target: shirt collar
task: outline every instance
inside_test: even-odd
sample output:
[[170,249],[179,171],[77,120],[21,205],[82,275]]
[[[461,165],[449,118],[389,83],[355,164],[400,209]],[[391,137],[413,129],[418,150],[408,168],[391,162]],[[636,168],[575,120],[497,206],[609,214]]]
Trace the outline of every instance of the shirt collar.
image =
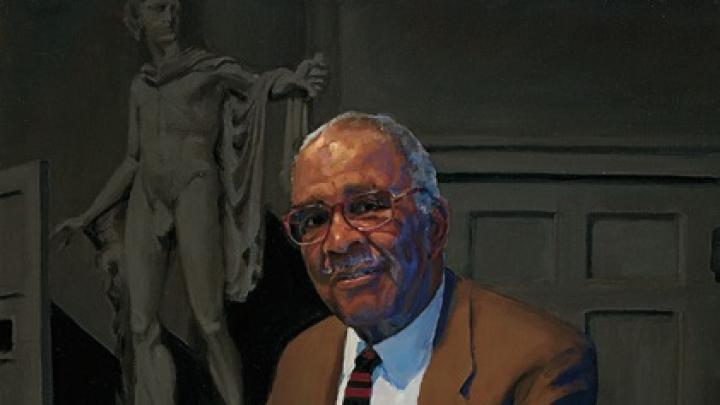
[[[421,371],[428,365],[432,351],[433,341],[439,316],[441,311],[445,284],[445,275],[443,274],[441,283],[427,307],[407,326],[396,334],[375,345],[374,348],[382,360],[380,367],[384,372],[387,380],[396,387],[402,389]],[[344,375],[349,375],[354,367],[354,360],[367,345],[352,328],[348,328],[344,353],[343,370]]]

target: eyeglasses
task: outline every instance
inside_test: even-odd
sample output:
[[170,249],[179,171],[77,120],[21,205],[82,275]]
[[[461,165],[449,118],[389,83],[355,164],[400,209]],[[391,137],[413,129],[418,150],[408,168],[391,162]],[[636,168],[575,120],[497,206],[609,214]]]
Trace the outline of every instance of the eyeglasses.
[[331,207],[323,203],[315,203],[293,208],[284,217],[285,230],[292,241],[300,246],[314,244],[325,239],[329,230],[335,208],[340,206],[342,215],[347,224],[357,230],[365,232],[376,229],[388,223],[393,217],[397,201],[417,192],[426,190],[422,188],[414,188],[399,194],[394,194],[388,190],[374,191],[353,196]]

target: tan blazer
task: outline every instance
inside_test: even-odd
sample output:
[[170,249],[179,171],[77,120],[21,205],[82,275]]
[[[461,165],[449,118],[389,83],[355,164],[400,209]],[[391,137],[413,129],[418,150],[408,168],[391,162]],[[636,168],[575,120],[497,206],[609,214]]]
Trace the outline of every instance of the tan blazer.
[[[458,278],[443,305],[446,312],[444,328],[436,342],[430,362],[422,381],[418,403],[423,405],[468,404],[521,404],[525,405],[562,404],[595,404],[596,372],[594,351],[591,344],[572,327],[561,322],[550,315],[533,309],[526,305],[484,289],[467,280]],[[280,360],[268,403],[274,405],[335,404],[342,366],[346,326],[332,315],[304,332],[288,344]]]

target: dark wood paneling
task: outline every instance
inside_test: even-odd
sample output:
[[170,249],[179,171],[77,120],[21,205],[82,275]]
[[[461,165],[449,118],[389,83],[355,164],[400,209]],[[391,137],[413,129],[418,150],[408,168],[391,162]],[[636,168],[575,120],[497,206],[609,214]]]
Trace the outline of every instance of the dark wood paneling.
[[640,213],[626,214],[619,213],[607,214],[592,213],[588,218],[587,241],[587,278],[621,281],[620,280],[638,279],[643,280],[656,279],[677,280],[679,276],[679,262],[680,252],[679,221],[677,216],[673,214]]
[[534,212],[504,212],[470,212],[470,224],[469,261],[471,265],[473,278],[489,284],[518,285],[529,283],[551,283],[555,281],[556,267],[556,225],[554,213]]
[[628,311],[602,311],[592,312],[587,315],[587,331],[595,342],[598,353],[599,384],[598,405],[637,404],[677,405],[681,375],[679,354],[681,350],[680,334],[680,321],[675,313],[659,311]]
[[7,348],[7,338],[11,339],[8,350],[0,351],[0,402],[10,404],[52,404],[49,308],[49,297],[47,289],[47,194],[47,165],[43,162],[34,162],[25,165],[0,171],[0,319],[3,323],[3,346]]

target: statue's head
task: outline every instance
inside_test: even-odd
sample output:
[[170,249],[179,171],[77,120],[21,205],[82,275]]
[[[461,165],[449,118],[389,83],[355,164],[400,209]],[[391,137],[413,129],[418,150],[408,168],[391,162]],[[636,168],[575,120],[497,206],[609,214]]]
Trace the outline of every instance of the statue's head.
[[180,4],[179,0],[128,0],[125,6],[125,23],[134,38],[139,41],[145,38],[149,39],[159,45],[176,41],[179,35],[180,25]]

